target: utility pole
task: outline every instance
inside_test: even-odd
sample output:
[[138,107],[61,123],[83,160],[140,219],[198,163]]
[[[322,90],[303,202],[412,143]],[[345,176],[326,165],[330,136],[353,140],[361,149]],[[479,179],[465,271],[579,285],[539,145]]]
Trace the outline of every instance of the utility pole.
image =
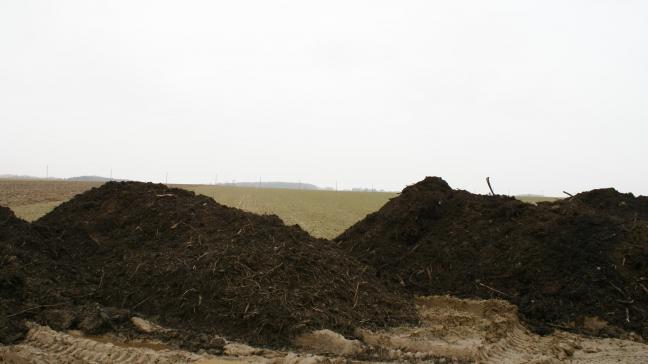
[[258,188],[261,188],[262,183],[262,179],[260,175],[259,180]]
[[166,172],[165,177],[165,184],[168,184],[168,172]]

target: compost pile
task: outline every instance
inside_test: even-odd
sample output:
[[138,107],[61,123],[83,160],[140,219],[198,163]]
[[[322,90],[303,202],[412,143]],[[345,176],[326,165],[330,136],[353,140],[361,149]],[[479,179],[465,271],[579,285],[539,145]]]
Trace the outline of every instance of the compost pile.
[[[462,297],[495,298],[505,299],[517,305],[523,319],[533,331],[545,333],[557,327],[574,331],[607,336],[620,336],[632,331],[648,339],[648,199],[618,192],[612,189],[593,190],[554,203],[526,204],[511,197],[478,195],[452,189],[441,178],[429,177],[415,185],[409,186],[377,212],[369,215],[338,237],[336,241],[354,256],[375,269],[378,276],[393,286],[400,286],[404,291],[420,295],[449,294]],[[605,328],[592,327],[591,322],[609,322]]]
[[[25,255],[43,256],[43,269],[26,268],[13,275],[3,266],[1,286],[3,298],[5,290],[19,290],[25,280],[50,280],[49,284],[30,286],[35,297],[28,301],[40,306],[64,302],[86,307],[96,305],[112,309],[100,311],[100,316],[123,317],[125,312],[135,313],[169,327],[207,334],[218,334],[259,345],[278,346],[288,345],[293,336],[307,330],[326,328],[350,335],[356,327],[375,328],[416,322],[414,303],[387,289],[369,270],[330,241],[314,238],[297,226],[287,226],[275,215],[257,215],[221,205],[206,197],[162,185],[133,182],[112,182],[79,195],[32,224],[16,219],[6,208],[2,213],[8,215],[17,241],[35,233],[34,244],[22,246]],[[3,248],[16,250],[16,245],[3,237],[0,241]],[[33,310],[19,317],[35,316],[41,310]],[[57,297],[44,299],[54,289]],[[13,312],[22,310],[13,303]],[[26,257],[18,266],[31,261]],[[16,251],[2,255],[17,256]]]
[[[28,250],[38,251],[37,245],[40,239],[31,232],[29,224],[15,217],[12,211],[0,206],[0,326],[0,343],[5,344],[21,339],[26,329],[22,321],[14,319],[16,310],[24,309],[24,303],[26,299],[24,267],[21,261],[26,255],[24,250],[19,247],[26,246]],[[34,255],[34,261],[39,262],[38,257]]]

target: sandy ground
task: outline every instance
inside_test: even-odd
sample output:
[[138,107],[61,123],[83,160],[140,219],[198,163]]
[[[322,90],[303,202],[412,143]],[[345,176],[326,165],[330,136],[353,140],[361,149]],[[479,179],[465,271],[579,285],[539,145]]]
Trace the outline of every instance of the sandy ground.
[[593,338],[557,331],[552,335],[541,337],[529,332],[518,320],[515,306],[499,300],[464,300],[442,296],[420,297],[417,302],[422,321],[419,327],[404,327],[382,332],[357,330],[357,340],[350,340],[328,330],[323,330],[301,336],[295,340],[295,345],[300,348],[299,352],[288,352],[254,348],[240,343],[229,343],[225,348],[225,354],[220,356],[169,349],[158,343],[127,342],[111,337],[92,338],[83,336],[78,332],[58,332],[33,324],[26,340],[17,346],[0,346],[0,363],[186,363],[214,364],[221,363],[350,363],[373,362],[459,363],[467,362],[494,363],[648,363],[648,345],[635,341],[626,340]]

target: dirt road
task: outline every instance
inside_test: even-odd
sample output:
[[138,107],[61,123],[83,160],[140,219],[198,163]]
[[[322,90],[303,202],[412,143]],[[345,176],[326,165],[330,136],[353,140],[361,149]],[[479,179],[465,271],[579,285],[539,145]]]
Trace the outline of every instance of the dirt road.
[[77,332],[58,332],[33,324],[26,340],[18,345],[0,347],[0,363],[41,363],[58,362],[81,363],[194,363],[208,364],[229,363],[350,363],[375,362],[460,363],[468,362],[487,363],[641,363],[648,362],[648,345],[630,340],[592,338],[559,331],[551,335],[542,337],[532,333],[523,326],[518,319],[515,306],[499,300],[463,300],[445,296],[432,296],[418,298],[417,306],[422,319],[421,325],[416,327],[403,327],[383,332],[357,331],[358,340],[350,340],[326,330],[296,339],[296,343],[301,349],[298,353],[262,349],[236,343],[228,343],[223,356],[174,350],[152,342],[130,342],[113,337],[89,338]]

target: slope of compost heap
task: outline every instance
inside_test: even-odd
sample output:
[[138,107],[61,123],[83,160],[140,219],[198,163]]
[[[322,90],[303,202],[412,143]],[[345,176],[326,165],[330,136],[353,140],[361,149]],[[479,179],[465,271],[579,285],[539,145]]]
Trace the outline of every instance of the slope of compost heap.
[[287,226],[275,215],[257,215],[221,205],[204,196],[197,196],[192,192],[149,183],[127,182],[112,182],[77,196],[33,224],[53,237],[50,242],[61,249],[60,261],[76,273],[72,284],[75,297],[91,296],[92,300],[106,306],[133,311],[170,327],[222,335],[260,345],[278,346],[287,345],[296,334],[313,329],[327,328],[350,335],[356,327],[375,328],[414,322],[416,317],[414,304],[387,290],[371,271],[365,272],[360,263],[348,256],[332,242],[314,238],[297,226]]
[[622,336],[632,331],[648,339],[648,199],[618,192],[612,189],[595,190],[553,203],[527,204],[510,197],[477,195],[461,190],[453,190],[441,178],[430,177],[406,188],[377,212],[369,215],[338,237],[336,241],[358,259],[371,265],[382,279],[411,293],[422,295],[449,294],[462,297],[503,298],[517,305],[523,320],[536,332],[547,333],[555,327],[602,336]]

